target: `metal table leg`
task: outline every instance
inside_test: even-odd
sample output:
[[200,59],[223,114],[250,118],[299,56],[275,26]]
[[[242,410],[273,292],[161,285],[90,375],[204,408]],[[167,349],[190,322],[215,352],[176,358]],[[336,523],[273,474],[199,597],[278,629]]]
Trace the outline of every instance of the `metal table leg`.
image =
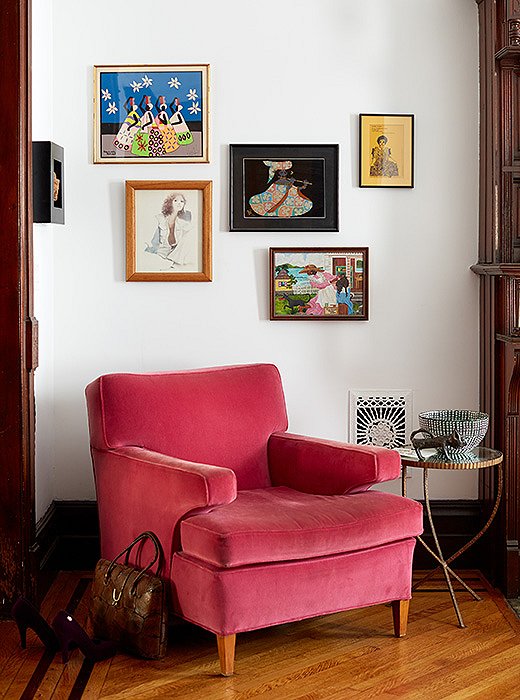
[[425,544],[421,537],[419,540],[441,565],[448,588],[460,627],[463,628],[465,627],[455,595],[450,577],[450,573],[467,588],[468,588],[454,572],[452,572],[444,558],[434,525],[430,506],[428,480],[428,469],[425,467],[423,480],[425,503],[428,517],[435,544],[438,552],[438,556]]
[[[457,551],[446,560],[446,564],[450,564],[454,561],[478,541],[489,528],[497,513],[500,503],[503,490],[503,464],[498,464],[498,484],[496,500],[492,511],[486,523],[480,531],[476,535]],[[413,589],[414,590],[436,573],[440,567],[436,567],[414,584]],[[480,600],[480,597],[468,586],[462,582],[464,586],[473,596],[476,600]]]

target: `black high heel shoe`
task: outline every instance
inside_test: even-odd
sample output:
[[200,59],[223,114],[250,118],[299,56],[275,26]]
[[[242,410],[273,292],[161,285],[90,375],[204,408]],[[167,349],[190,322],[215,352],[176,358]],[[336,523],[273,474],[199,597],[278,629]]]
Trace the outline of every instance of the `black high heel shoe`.
[[58,638],[55,633],[33,604],[25,598],[21,597],[14,603],[12,610],[12,614],[17,624],[20,635],[20,641],[22,649],[26,649],[26,633],[28,628],[32,629],[40,639],[48,650],[54,653],[58,650],[59,646]]
[[69,654],[72,649],[79,648],[86,658],[95,662],[110,658],[116,654],[116,646],[114,642],[91,639],[75,619],[65,611],[60,611],[53,620],[52,627],[59,641],[59,644],[62,654],[63,663],[67,663],[69,658]]

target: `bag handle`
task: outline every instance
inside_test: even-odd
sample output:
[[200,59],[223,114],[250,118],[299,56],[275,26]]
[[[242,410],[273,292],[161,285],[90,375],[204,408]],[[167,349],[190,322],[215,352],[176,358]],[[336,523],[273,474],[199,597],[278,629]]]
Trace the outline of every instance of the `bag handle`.
[[[108,568],[104,578],[106,584],[116,564],[117,560],[125,554],[125,566],[128,566],[129,557],[132,549],[139,542],[147,539],[151,540],[154,545],[155,551],[154,555],[150,563],[143,569],[139,573],[132,585],[131,594],[134,595],[136,591],[136,587],[138,582],[151,567],[153,567],[156,562],[159,562],[157,568],[157,575],[161,567],[161,561],[162,550],[160,542],[155,534],[150,531],[145,531],[139,535],[124,549],[113,559]],[[126,579],[123,586],[126,585]]]

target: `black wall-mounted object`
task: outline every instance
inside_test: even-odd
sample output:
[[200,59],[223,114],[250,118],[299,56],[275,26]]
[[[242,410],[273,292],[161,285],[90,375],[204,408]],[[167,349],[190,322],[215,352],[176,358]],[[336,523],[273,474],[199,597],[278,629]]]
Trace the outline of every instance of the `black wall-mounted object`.
[[35,141],[33,145],[33,219],[35,223],[49,223],[64,224],[64,149],[56,144],[48,141]]

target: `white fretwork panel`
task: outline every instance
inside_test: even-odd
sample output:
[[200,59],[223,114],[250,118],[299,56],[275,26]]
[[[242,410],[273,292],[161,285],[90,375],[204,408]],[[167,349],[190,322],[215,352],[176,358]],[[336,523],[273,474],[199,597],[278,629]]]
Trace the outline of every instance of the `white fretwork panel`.
[[351,443],[380,446],[390,448],[398,447],[407,443],[411,432],[412,414],[412,399],[413,393],[409,391],[397,391],[351,390],[350,395],[350,424],[349,439]]

